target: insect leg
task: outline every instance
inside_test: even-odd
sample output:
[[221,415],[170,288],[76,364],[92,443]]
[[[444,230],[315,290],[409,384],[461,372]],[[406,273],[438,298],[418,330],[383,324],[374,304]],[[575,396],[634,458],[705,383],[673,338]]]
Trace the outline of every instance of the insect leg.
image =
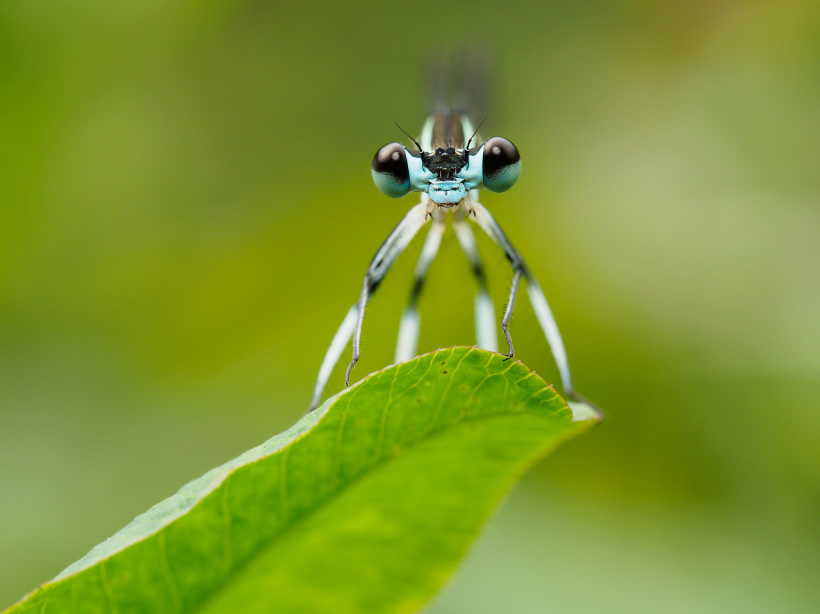
[[513,311],[521,276],[524,268],[515,268],[509,297],[502,322],[502,328],[508,347],[507,359],[511,359],[514,355],[514,350],[508,326],[513,314]]
[[417,307],[427,272],[438,251],[445,228],[444,222],[434,221],[427,236],[416,266],[414,276],[414,281],[409,302],[403,313],[401,318],[395,356],[395,363],[409,360],[415,356],[417,351],[420,323],[420,318]]
[[352,359],[346,370],[345,382],[348,387],[351,370],[360,359],[360,345],[364,313],[367,302],[370,296],[376,289],[393,263],[425,223],[427,215],[427,202],[423,201],[412,208],[390,234],[376,253],[366,273],[363,283],[358,305],[357,321],[353,337],[353,354]]
[[358,302],[351,307],[333,338],[321,365],[315,386],[311,403],[306,413],[308,413],[317,408],[320,402],[322,394],[334,368],[342,354],[355,329],[359,310]]
[[[527,282],[529,296],[537,319],[544,333],[550,347],[561,378],[563,387],[567,395],[573,398],[577,398],[572,383],[566,352],[562,338],[550,308],[542,290],[529,271],[522,257],[514,247],[495,219],[484,206],[475,200],[474,204],[475,220],[491,239],[499,245],[510,262],[515,273],[507,312],[511,315],[518,283],[522,275]],[[508,344],[511,355],[513,351],[510,338],[507,333]]]
[[485,271],[477,247],[474,234],[468,224],[461,220],[454,220],[453,226],[459,242],[469,261],[473,272],[478,284],[478,291],[475,298],[475,316],[477,345],[481,348],[491,351],[498,351],[494,306],[491,298],[488,292]]

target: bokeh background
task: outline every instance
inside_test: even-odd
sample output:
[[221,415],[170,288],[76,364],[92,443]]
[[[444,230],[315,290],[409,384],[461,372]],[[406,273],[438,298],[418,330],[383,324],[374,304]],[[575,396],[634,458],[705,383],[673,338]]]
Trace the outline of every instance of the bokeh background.
[[[134,0],[125,2],[3,0],[0,11],[0,605],[8,605],[189,480],[289,426],[305,410],[323,351],[352,301],[373,251],[413,202],[382,197],[370,182],[369,163],[379,145],[402,138],[393,121],[417,133],[426,113],[424,58],[476,43],[493,53],[492,104],[483,134],[508,136],[523,152],[523,174],[513,191],[483,198],[526,257],[548,295],[563,331],[578,388],[605,409],[608,420],[534,469],[515,490],[429,613],[631,612],[817,612],[820,607],[820,61],[820,5],[810,0],[677,2],[411,3]],[[471,308],[474,282],[451,234],[437,260],[422,302],[422,350],[474,342]],[[400,311],[407,297],[418,243],[395,267],[369,308],[359,377],[391,362]],[[519,358],[554,382],[547,346],[524,298],[512,326]],[[500,252],[481,241],[499,311],[512,276]],[[341,367],[329,387],[342,388]]]

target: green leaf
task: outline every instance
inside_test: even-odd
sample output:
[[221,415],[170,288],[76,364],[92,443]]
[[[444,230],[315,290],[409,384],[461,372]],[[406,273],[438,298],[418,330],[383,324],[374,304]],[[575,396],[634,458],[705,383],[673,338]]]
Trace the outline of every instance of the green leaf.
[[580,407],[570,409],[554,389],[522,364],[482,350],[458,347],[434,352],[374,374],[330,400],[283,433],[192,482],[144,514],[13,607],[8,612],[144,613],[179,612],[216,613],[287,612],[414,612],[424,604],[448,578],[482,526],[516,479],[548,450],[594,423],[597,417]]

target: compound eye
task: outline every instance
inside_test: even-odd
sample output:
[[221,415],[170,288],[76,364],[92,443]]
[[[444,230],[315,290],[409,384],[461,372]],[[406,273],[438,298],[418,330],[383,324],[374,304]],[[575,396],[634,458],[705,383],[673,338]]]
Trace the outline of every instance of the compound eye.
[[389,197],[398,198],[408,194],[411,188],[410,179],[410,174],[406,156],[406,149],[399,143],[390,143],[380,148],[373,159],[372,166],[372,174],[374,182],[379,190]]
[[493,137],[486,141],[483,147],[483,173],[484,187],[493,192],[503,192],[512,187],[518,179],[521,168],[520,154],[515,145],[510,141],[502,137]]

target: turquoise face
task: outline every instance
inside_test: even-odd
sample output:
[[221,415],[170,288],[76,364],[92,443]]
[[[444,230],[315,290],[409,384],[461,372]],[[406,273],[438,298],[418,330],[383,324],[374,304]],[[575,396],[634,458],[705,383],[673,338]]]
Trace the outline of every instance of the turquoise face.
[[443,207],[453,207],[465,198],[470,190],[484,188],[494,192],[506,191],[517,181],[521,167],[520,157],[517,148],[509,141],[501,137],[493,137],[473,152],[437,148],[435,152],[412,152],[397,142],[386,145],[379,150],[373,160],[372,171],[374,182],[380,191],[390,197],[398,198],[412,191],[427,193],[432,201]]
[[467,191],[463,179],[449,180],[443,180],[433,179],[430,183],[428,189],[428,194],[433,201],[440,205],[451,206],[457,204],[466,196]]
[[[422,156],[416,153],[405,150],[408,170],[408,180],[412,190],[427,193],[436,204],[447,207],[455,206],[464,199],[470,190],[483,187],[483,147],[476,152],[468,155],[466,164],[453,173],[454,177],[445,179],[437,178],[436,174],[425,164]],[[387,193],[377,180],[377,186],[382,192]]]

